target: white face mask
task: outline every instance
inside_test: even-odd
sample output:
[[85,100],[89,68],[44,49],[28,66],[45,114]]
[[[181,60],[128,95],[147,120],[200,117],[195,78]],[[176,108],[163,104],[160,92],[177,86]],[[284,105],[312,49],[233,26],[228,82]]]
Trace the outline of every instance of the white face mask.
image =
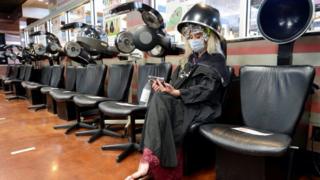
[[203,51],[205,47],[205,44],[204,39],[200,38],[201,39],[192,39],[188,40],[190,46],[193,51],[194,52],[199,53]]

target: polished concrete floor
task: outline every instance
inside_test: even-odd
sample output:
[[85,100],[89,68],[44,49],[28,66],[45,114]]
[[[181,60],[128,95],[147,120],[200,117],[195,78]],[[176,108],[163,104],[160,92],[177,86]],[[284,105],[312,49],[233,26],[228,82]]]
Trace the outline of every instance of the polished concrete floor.
[[[54,115],[44,110],[36,112],[27,109],[28,102],[24,100],[20,100],[6,101],[2,92],[0,90],[0,180],[42,180],[46,179],[69,180],[93,179],[95,180],[106,179],[111,180],[123,179],[128,175],[136,170],[141,155],[137,152],[120,163],[115,162],[116,157],[121,151],[103,151],[99,148],[105,144],[111,144],[125,142],[128,140],[109,137],[104,137],[91,144],[87,143],[88,137],[77,137],[73,134],[69,135],[65,135],[63,130],[54,130],[52,127],[57,124],[68,123],[65,121],[61,120]],[[189,177],[184,177],[184,179],[191,180],[202,179],[200,180],[211,179],[215,179],[214,169],[207,169]]]

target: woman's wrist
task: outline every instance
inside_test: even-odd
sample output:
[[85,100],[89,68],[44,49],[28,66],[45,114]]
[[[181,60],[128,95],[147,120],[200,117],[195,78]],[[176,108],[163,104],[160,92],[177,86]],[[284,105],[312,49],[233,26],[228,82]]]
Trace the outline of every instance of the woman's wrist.
[[172,91],[172,95],[176,97],[179,97],[181,95],[180,90],[176,89]]

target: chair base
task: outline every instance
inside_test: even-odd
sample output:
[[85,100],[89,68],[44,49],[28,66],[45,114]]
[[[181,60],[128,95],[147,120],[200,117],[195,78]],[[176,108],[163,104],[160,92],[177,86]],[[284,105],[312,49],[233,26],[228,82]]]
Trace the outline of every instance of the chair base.
[[22,87],[21,82],[14,82],[16,83],[12,83],[13,93],[18,96],[24,96],[26,95],[26,91],[25,88]]
[[137,151],[141,151],[140,145],[137,143],[128,143],[124,144],[120,144],[110,145],[106,145],[102,146],[102,150],[125,150],[119,155],[118,155],[116,160],[118,163],[120,162],[128,156],[133,153]]
[[56,125],[52,128],[57,129],[67,129],[75,125],[76,124],[78,123],[76,122],[74,123],[60,125]]
[[245,155],[236,153],[217,147],[216,150],[216,164],[215,166],[216,170],[216,174],[217,180],[235,180],[233,179],[242,180],[281,180],[286,179],[286,165],[285,158],[277,157],[262,157]]
[[70,134],[72,132],[81,128],[94,129],[98,128],[97,127],[86,123],[80,122],[75,122],[77,123],[73,123],[65,132],[65,134]]
[[61,119],[70,121],[71,120],[75,120],[76,118],[76,113],[75,104],[71,101],[65,101],[61,102],[56,102],[57,112],[58,117]]
[[13,94],[13,91],[9,91],[11,90],[7,91],[4,91],[4,94],[7,95]]
[[183,171],[184,175],[188,175],[187,176],[206,168],[213,167],[215,162],[215,150],[216,148],[214,144],[206,138],[201,135],[199,131],[199,127],[193,131],[188,131],[184,139],[183,144]]
[[93,135],[89,138],[88,143],[91,143],[103,136],[106,136],[119,137],[123,138],[124,136],[120,134],[107,129],[103,129],[99,128],[99,129],[90,130],[78,132],[76,132],[76,136],[78,136]]
[[46,100],[44,96],[39,89],[27,89],[27,96],[31,105],[32,105],[46,104],[45,100],[46,102]]
[[47,109],[48,112],[55,114],[57,114],[56,102],[55,101],[51,96],[50,94],[46,94]]
[[8,100],[8,101],[17,99],[21,99],[25,100],[28,98],[24,96],[14,95],[10,95],[5,98]]
[[28,107],[28,109],[32,109],[36,111],[40,110],[41,109],[45,109],[46,108],[46,104],[35,104],[37,105],[32,105]]

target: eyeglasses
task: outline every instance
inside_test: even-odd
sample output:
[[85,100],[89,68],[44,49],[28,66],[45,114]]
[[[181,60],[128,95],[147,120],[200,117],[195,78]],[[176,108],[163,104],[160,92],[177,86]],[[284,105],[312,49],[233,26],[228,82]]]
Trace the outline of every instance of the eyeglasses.
[[187,39],[198,39],[202,37],[207,37],[207,33],[205,33],[205,29],[199,25],[196,25],[190,24],[185,26],[184,26],[181,31],[182,35]]

